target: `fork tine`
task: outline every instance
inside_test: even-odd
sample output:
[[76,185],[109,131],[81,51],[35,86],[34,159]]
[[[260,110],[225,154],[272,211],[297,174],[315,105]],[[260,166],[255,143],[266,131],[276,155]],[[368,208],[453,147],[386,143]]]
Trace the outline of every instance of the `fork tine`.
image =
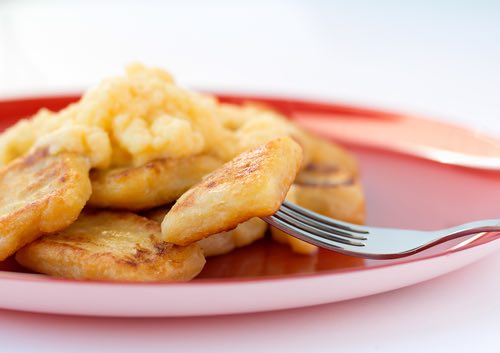
[[366,236],[353,233],[349,232],[345,230],[340,230],[336,227],[331,225],[325,224],[322,222],[308,217],[294,211],[290,209],[284,207],[280,209],[280,213],[281,212],[299,221],[317,229],[336,234],[337,235],[346,237],[351,239],[360,240],[367,240]]
[[285,222],[286,222],[288,226],[292,226],[302,232],[308,235],[312,235],[344,244],[360,247],[364,246],[364,243],[340,236],[337,236],[329,232],[314,228],[307,224],[305,224],[299,220],[295,219],[284,213],[280,210],[273,215],[273,217]]
[[349,254],[355,253],[359,247],[347,244],[339,243],[334,240],[325,238],[311,233],[306,232],[283,220],[274,215],[272,216],[263,218],[266,222],[275,227],[297,238],[323,248],[335,251],[340,253]]
[[299,214],[300,214],[309,218],[332,226],[340,229],[357,233],[362,234],[369,234],[369,231],[361,228],[356,227],[356,228],[344,223],[344,222],[334,220],[328,217],[319,214],[292,203],[286,201],[282,203],[281,208],[284,208],[292,210]]

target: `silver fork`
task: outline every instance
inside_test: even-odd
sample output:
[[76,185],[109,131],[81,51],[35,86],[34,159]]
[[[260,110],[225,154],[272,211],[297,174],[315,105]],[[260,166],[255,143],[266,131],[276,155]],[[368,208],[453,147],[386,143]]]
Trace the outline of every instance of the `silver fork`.
[[424,231],[362,226],[336,220],[319,214],[289,202],[285,201],[277,212],[273,216],[262,218],[269,224],[297,238],[326,249],[353,256],[374,259],[393,259],[411,255],[438,244],[464,236],[486,232],[500,232],[500,220],[483,220],[469,223],[446,229],[434,231]]

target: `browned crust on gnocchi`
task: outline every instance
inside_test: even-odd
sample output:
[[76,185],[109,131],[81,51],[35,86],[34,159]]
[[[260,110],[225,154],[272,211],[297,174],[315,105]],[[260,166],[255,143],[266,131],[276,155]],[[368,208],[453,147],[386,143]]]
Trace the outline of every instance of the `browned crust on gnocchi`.
[[195,244],[183,248],[160,240],[160,225],[156,222],[128,212],[96,211],[82,213],[78,220],[65,230],[42,237],[17,252],[16,259],[20,264],[34,271],[64,278],[103,280],[149,281],[167,280],[180,281],[192,279],[200,272],[206,262],[199,246]]
[[90,196],[91,188],[88,172],[90,167],[88,160],[82,156],[69,153],[62,153],[58,155],[50,155],[45,148],[11,162],[0,170],[0,261],[11,255],[20,248],[44,234],[60,230],[68,226],[75,221]]
[[282,137],[271,141],[240,155],[220,168],[205,177],[203,181],[182,195],[165,218],[162,224],[162,232],[164,240],[181,245],[185,245],[202,239],[210,235],[235,228],[239,224],[255,217],[262,217],[271,215],[277,211],[283,201],[290,186],[293,182],[302,162],[302,149],[292,138]]

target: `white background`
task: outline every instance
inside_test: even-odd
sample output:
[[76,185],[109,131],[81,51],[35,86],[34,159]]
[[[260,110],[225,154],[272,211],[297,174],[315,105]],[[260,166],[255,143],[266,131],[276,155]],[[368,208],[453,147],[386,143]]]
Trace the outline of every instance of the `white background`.
[[[484,1],[245,1],[22,1],[0,0],[0,96],[14,96],[44,92],[78,91],[111,74],[119,74],[128,62],[138,61],[167,68],[184,84],[195,87],[301,96],[335,100],[425,114],[500,135],[500,1]],[[64,317],[0,311],[0,352],[120,351],[125,352],[150,351],[263,351],[416,352],[421,351],[500,352],[500,282],[497,277],[500,260],[498,254],[467,268],[424,284],[372,297],[319,307],[274,313],[211,318],[135,320]]]

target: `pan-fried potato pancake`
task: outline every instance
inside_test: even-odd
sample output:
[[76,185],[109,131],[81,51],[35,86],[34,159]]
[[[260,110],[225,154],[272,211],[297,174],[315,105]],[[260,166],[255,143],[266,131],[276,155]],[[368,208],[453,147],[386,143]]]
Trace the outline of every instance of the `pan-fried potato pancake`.
[[300,174],[295,183],[296,187],[295,196],[298,204],[321,214],[344,221],[357,224],[363,224],[365,219],[365,202],[363,190],[360,181],[348,172],[341,170],[330,170],[326,167],[319,165],[311,165],[312,170],[306,169]]
[[237,225],[254,217],[262,217],[271,215],[277,211],[280,206],[302,163],[302,154],[301,147],[289,137],[283,137],[269,142],[242,154],[205,177],[203,181],[189,190],[178,199],[162,223],[162,232],[164,240],[181,245],[185,245],[202,239],[210,235],[235,228]]
[[331,169],[342,169],[354,177],[359,177],[359,169],[358,164],[354,156],[338,145],[319,137],[308,134],[308,142],[310,157],[310,162],[304,165],[316,165],[327,166]]
[[132,210],[138,210],[147,209],[173,202],[192,186],[200,181],[202,177],[223,164],[219,159],[209,155],[199,155],[184,158],[172,159],[158,159],[138,167],[101,170],[95,170],[91,171],[92,195],[89,201],[90,206],[102,208],[114,208]]
[[[287,195],[287,200],[303,207],[332,218],[353,223],[363,224],[365,216],[365,203],[363,190],[359,180],[348,171],[324,164],[310,164],[299,174],[295,182]],[[298,253],[307,254],[316,252],[317,247],[287,234],[276,228],[272,227],[271,231],[273,239],[281,243],[288,243],[293,250]]]
[[75,154],[63,153],[59,155],[51,155],[43,149],[16,160],[0,170],[0,262],[28,243],[34,240],[43,234],[60,230],[70,225],[79,215],[90,195],[91,191],[90,181],[88,175],[90,164],[87,158]]
[[162,280],[185,281],[194,278],[201,270],[206,262],[199,246],[195,244],[183,248],[160,240],[160,225],[152,220],[127,212],[98,211],[90,212],[84,211],[78,220],[65,230],[42,237],[20,250],[15,259],[22,265],[37,272],[59,277],[79,279],[136,281],[158,281]]
[[[205,257],[217,256],[231,252],[233,249],[245,246],[250,244],[264,236],[267,229],[267,223],[258,218],[253,218],[238,225],[235,229],[211,235],[197,242],[197,243],[202,249]],[[162,207],[145,212],[143,216],[161,223],[164,219],[166,215],[170,210],[170,207]]]

